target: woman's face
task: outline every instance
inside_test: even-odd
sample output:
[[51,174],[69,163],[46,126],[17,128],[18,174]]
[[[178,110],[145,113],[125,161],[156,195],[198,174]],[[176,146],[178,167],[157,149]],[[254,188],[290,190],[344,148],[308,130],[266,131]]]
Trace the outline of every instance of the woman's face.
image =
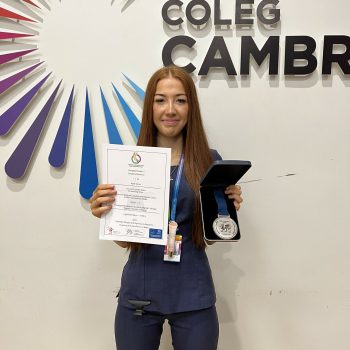
[[171,138],[175,138],[180,135],[188,120],[188,99],[183,85],[180,80],[172,77],[168,77],[160,80],[157,85],[153,103],[153,121],[158,131],[158,134],[164,137]]

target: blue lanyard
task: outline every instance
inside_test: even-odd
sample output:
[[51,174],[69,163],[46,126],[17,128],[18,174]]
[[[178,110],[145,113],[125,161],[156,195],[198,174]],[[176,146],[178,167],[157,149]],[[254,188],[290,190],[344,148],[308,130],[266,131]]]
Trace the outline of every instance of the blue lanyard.
[[176,178],[174,187],[174,191],[172,201],[170,219],[171,221],[175,221],[176,213],[176,209],[178,196],[180,184],[180,182],[183,170],[184,162],[184,157],[182,153],[180,160],[179,167]]
[[228,209],[227,208],[227,204],[225,198],[224,193],[222,188],[215,188],[214,190],[214,194],[218,209],[218,214],[221,215],[229,215]]

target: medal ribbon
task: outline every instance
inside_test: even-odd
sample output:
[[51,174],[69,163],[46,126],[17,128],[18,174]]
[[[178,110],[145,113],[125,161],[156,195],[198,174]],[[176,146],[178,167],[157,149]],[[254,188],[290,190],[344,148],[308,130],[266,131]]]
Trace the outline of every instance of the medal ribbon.
[[220,188],[215,188],[214,190],[214,194],[217,205],[218,210],[218,214],[221,215],[229,216],[229,212],[228,211],[224,193],[222,189]]
[[178,196],[180,184],[180,182],[183,170],[184,162],[184,157],[182,153],[181,155],[178,172],[176,178],[174,187],[174,191],[172,201],[170,216],[170,221],[175,221],[176,213],[176,209]]

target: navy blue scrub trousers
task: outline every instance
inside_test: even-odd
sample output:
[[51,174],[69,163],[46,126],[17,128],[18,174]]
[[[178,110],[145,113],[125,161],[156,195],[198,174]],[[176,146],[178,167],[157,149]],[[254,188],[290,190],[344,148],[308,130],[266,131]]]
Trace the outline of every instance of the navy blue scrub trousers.
[[145,314],[141,316],[134,315],[134,310],[118,305],[115,320],[115,337],[117,350],[158,350],[164,322],[166,318],[171,328],[172,342],[174,350],[216,350],[218,341],[219,331],[219,327],[217,314],[215,306],[205,309],[175,314],[165,315],[161,315]]

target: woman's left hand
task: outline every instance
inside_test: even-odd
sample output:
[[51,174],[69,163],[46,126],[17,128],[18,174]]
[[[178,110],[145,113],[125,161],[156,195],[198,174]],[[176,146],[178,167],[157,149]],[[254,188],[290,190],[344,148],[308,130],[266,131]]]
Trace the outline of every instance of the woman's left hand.
[[239,210],[242,202],[243,202],[243,198],[241,196],[242,193],[241,188],[239,185],[230,185],[226,188],[225,193],[228,197],[228,198],[233,199],[233,203],[237,211]]

